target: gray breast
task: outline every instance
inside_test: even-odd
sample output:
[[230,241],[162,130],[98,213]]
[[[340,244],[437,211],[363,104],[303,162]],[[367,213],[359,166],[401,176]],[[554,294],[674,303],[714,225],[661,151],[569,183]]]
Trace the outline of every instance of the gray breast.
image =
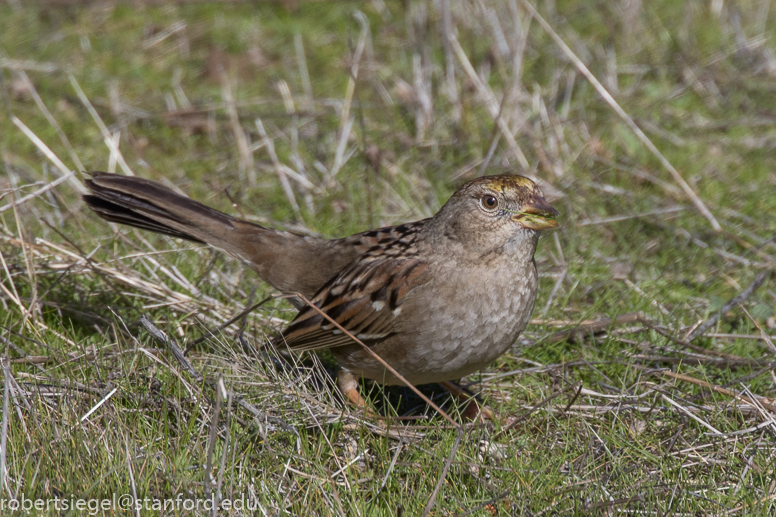
[[[527,325],[535,303],[538,283],[535,265],[531,262],[519,268],[513,263],[495,269],[491,266],[459,271],[445,271],[429,289],[441,291],[430,297],[427,293],[422,296],[422,307],[409,298],[405,304],[405,310],[412,310],[423,316],[424,324],[417,336],[418,345],[408,350],[402,369],[413,377],[421,378],[426,382],[435,382],[462,377],[486,366],[505,352],[514,342]],[[467,281],[466,289],[461,286],[460,275],[467,275],[468,279],[476,278],[478,282]]]

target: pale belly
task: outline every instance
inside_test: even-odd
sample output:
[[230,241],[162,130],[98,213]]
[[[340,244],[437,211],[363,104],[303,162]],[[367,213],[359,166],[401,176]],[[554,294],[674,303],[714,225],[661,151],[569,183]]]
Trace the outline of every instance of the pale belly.
[[[458,379],[485,367],[504,353],[514,342],[527,325],[535,304],[538,282],[535,266],[532,261],[520,270],[493,271],[486,269],[464,272],[479,280],[473,288],[470,284],[466,291],[458,288],[452,278],[460,278],[460,270],[441,278],[451,278],[450,282],[437,282],[436,288],[444,288],[445,296],[431,292],[431,288],[409,294],[402,309],[402,316],[409,316],[397,322],[397,333],[383,342],[374,345],[370,348],[414,385]],[[391,385],[403,383],[386,369],[358,344],[331,350],[342,366],[357,375]]]

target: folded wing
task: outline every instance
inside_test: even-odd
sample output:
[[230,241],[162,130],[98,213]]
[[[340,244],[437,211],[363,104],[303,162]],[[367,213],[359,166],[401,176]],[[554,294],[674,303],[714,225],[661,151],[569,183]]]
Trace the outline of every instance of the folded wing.
[[[311,301],[324,313],[362,341],[367,342],[384,339],[394,333],[397,319],[401,317],[402,304],[407,294],[414,288],[425,283],[427,264],[418,258],[388,258],[384,257],[357,261],[337,275],[320,290]],[[336,347],[353,343],[352,339],[345,334],[317,311],[306,305],[277,340],[278,344],[285,343],[291,350],[302,351]]]

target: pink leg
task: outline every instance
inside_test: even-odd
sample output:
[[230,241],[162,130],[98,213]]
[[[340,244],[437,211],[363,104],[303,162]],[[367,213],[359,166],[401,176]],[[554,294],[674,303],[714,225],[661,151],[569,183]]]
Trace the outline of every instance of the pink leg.
[[364,409],[367,415],[374,415],[373,411],[367,407],[367,403],[358,391],[358,381],[352,373],[344,369],[339,369],[337,377],[338,387],[349,403],[359,409]]

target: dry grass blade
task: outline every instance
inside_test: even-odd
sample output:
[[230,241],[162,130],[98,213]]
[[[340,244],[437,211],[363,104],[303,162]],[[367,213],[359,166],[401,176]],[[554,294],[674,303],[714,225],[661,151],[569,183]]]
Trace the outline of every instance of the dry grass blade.
[[[130,454],[129,441],[125,436],[125,454],[129,479],[133,497],[132,501],[137,501],[137,489],[132,466],[132,455]],[[135,506],[135,516],[140,517],[140,506]]]
[[686,375],[677,373],[667,370],[659,370],[658,373],[666,377],[675,379],[694,384],[721,394],[732,397],[737,400],[745,402],[756,407],[756,402],[772,411],[776,411],[776,400],[766,398],[762,397],[758,397],[757,401],[748,396],[740,394],[732,390],[727,389],[720,386],[713,385],[705,381]]
[[[260,118],[256,118],[255,123],[260,136],[262,140],[262,144],[266,149],[271,159],[273,166],[287,198],[294,211],[298,218],[301,218],[299,207],[297,202],[286,171],[280,162],[276,153],[274,143],[269,137]],[[306,181],[308,188],[313,186]],[[302,178],[298,174],[297,177]]]
[[522,3],[537,20],[540,24],[577,68],[590,82],[611,107],[626,123],[638,138],[670,173],[699,211],[709,222],[714,230],[721,231],[722,228],[714,216],[681,175],[637,125],[634,121],[622,108],[606,89],[590,71],[552,27],[538,12],[528,0],[521,0]]
[[735,359],[731,358],[705,357],[699,357],[685,354],[681,357],[662,356],[647,354],[632,354],[629,358],[639,361],[650,363],[658,363],[677,364],[701,366],[701,365],[732,369],[744,367],[744,368],[759,367],[766,365],[770,366],[773,363],[763,360],[754,360],[742,358]]
[[204,487],[205,493],[208,497],[213,497],[211,486],[213,479],[212,471],[213,459],[213,455],[218,432],[220,414],[224,398],[228,397],[222,376],[220,374],[215,384],[215,403],[213,407],[213,414],[211,418],[206,461],[205,466],[205,483]]
[[82,424],[85,421],[96,411],[104,404],[118,391],[118,387],[115,387],[101,399],[85,414],[79,419]]
[[758,361],[749,359],[733,354],[692,344],[675,336],[677,331],[671,328],[662,326],[649,319],[646,318],[641,320],[645,327],[670,340],[674,343],[682,347],[692,351],[698,354],[704,358],[711,356],[728,360],[729,364],[740,364],[757,365]]
[[42,140],[19,119],[15,116],[12,116],[12,121],[38,148],[55,166],[60,173],[62,178],[66,177],[78,192],[85,193],[86,189],[80,181],[72,174],[70,170]]
[[635,214],[628,214],[596,219],[589,219],[577,222],[576,226],[583,226],[605,224],[616,222],[626,221],[630,219],[645,218],[657,215],[669,214],[673,214],[684,211],[686,208],[683,206],[675,206]]
[[[594,320],[588,320],[577,323],[575,327],[553,333],[541,340],[548,343],[554,343],[565,340],[581,342],[588,336],[610,329],[618,325],[640,322],[644,319],[644,315],[639,312],[625,314],[612,318],[605,318]],[[538,322],[542,320],[534,320]]]
[[387,470],[375,495],[376,497],[382,491],[395,467],[396,463],[404,445],[404,441],[402,437],[396,446],[396,449]]
[[17,207],[24,203],[41,195],[76,175],[75,171],[72,171],[54,181],[47,184],[43,187],[31,193],[4,206],[0,207],[0,213],[1,213],[9,209]]
[[350,113],[352,103],[359,71],[360,62],[365,49],[369,32],[368,24],[364,23],[363,15],[359,11],[355,11],[354,16],[361,28],[358,40],[355,49],[351,58],[350,69],[350,76],[348,80],[347,87],[340,114],[339,137],[333,161],[328,172],[328,181],[330,185],[334,184],[336,175],[339,173],[346,160],[345,153],[354,120]]
[[5,489],[7,480],[7,447],[8,427],[10,411],[9,403],[10,395],[10,375],[6,358],[1,358],[0,362],[2,365],[4,381],[2,417],[2,423],[0,429],[0,489]]
[[[233,399],[231,394],[227,392],[226,388],[222,380],[220,388],[227,396],[226,419],[225,426],[226,430],[226,434],[224,442],[216,489],[216,507],[218,507],[220,499],[223,497],[223,487],[227,456],[229,449],[231,433],[230,434],[231,429],[230,425],[232,416],[231,413],[232,401]],[[216,508],[214,508],[214,517]]]
[[495,435],[494,440],[508,433],[524,422],[536,411],[548,405],[552,400],[573,389],[575,389],[577,392],[570,402],[566,406],[567,409],[572,406],[577,397],[580,394],[582,383],[574,386],[568,386],[562,390],[558,391],[547,397],[533,406],[524,414],[510,422],[508,426]]
[[484,84],[472,65],[468,57],[455,36],[451,32],[450,43],[453,50],[467,74],[469,78],[476,86],[479,93],[486,103],[490,114],[493,118],[501,133],[505,138],[517,161],[524,170],[529,170],[530,166],[513,133],[501,115],[501,111],[500,106],[493,93],[488,86]]
[[193,377],[195,381],[199,382],[204,378],[191,364],[185,356],[183,351],[174,341],[170,339],[156,327],[146,315],[143,315],[140,320],[141,325],[162,345],[170,349],[178,363]]
[[711,431],[715,435],[721,435],[721,433],[702,419],[696,416],[690,411],[685,407],[668,397],[664,394],[661,394],[661,397],[672,405],[697,422]]
[[722,315],[734,307],[738,306],[748,299],[762,286],[766,279],[773,273],[770,270],[759,273],[751,284],[738,295],[724,304],[721,309],[714,314],[706,321],[699,325],[688,334],[684,340],[688,343],[701,336],[708,330],[714,326]]
[[232,82],[222,67],[219,71],[222,85],[222,95],[229,119],[232,132],[239,151],[240,159],[240,167],[249,186],[255,186],[257,183],[257,176],[252,152],[245,132],[240,123],[239,117],[236,109]]
[[776,353],[776,346],[770,336],[764,331],[762,327],[757,321],[741,303],[739,306],[744,313],[745,313],[747,317],[758,330],[760,334],[759,338],[766,342],[769,347],[772,353]]
[[460,446],[464,436],[465,428],[460,428],[458,435],[455,441],[435,487],[420,517],[425,517],[430,513],[434,506],[437,497],[440,491],[457,451]]
[[[64,131],[46,106],[36,89],[34,85],[30,80],[24,70],[19,70],[18,73],[25,85],[27,90],[33,98],[38,108],[42,113],[52,128],[56,130],[60,140],[67,149],[71,159],[76,166],[76,170],[81,171],[86,170]],[[78,182],[78,185],[74,185],[81,192],[85,192],[83,185]]]
[[221,332],[238,321],[242,320],[248,315],[269,301],[284,298],[292,297],[294,295],[288,295],[281,294],[270,296],[255,304],[247,308],[214,329],[207,329],[206,334],[199,338],[187,343],[187,348],[191,348],[199,344]]
[[108,147],[112,156],[116,159],[124,174],[134,176],[134,172],[130,168],[126,162],[121,152],[116,144],[113,136],[84,92],[74,75],[68,73],[68,77],[72,86],[76,92],[83,105],[91,115],[93,120],[100,129],[105,143]]

